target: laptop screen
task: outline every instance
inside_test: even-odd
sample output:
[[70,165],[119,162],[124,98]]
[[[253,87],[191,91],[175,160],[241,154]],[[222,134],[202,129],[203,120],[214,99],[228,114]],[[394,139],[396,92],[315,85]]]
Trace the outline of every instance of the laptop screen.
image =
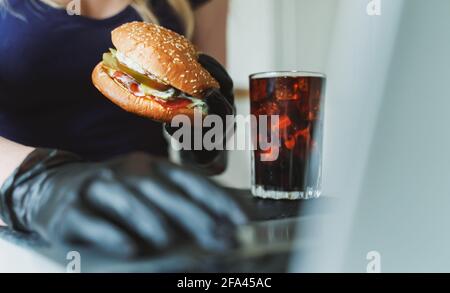
[[448,80],[450,73],[450,39],[443,33],[450,30],[449,1],[394,0],[382,2],[381,16],[362,15],[360,7],[343,3],[336,20],[335,41],[330,49],[328,101],[327,107],[327,151],[325,161],[325,193],[340,198],[334,215],[306,228],[318,231],[314,244],[293,260],[291,270],[296,271],[343,271],[358,272],[375,271],[390,272],[425,271],[443,271],[449,267],[443,260],[449,257],[450,236],[446,232],[450,217],[448,212],[450,185],[450,137],[447,133],[450,122],[450,91]]

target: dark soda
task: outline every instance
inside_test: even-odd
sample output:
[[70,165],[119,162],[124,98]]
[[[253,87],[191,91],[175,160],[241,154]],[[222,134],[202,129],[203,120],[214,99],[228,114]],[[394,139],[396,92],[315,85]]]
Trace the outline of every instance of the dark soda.
[[252,180],[252,191],[255,196],[280,199],[287,199],[314,198],[319,196],[321,191],[321,179],[323,135],[323,112],[325,77],[319,74],[297,73],[292,72],[288,73],[273,73],[253,75],[250,80],[251,104],[251,114],[258,118],[262,115],[278,115],[278,123],[274,123],[269,119],[267,125],[267,134],[270,139],[270,133],[278,132],[280,145],[278,151],[278,157],[272,161],[261,161],[261,156],[271,150],[261,148],[259,141],[261,137],[259,132],[261,125],[257,125],[252,135],[257,135],[256,140],[257,144],[256,149],[253,153]]

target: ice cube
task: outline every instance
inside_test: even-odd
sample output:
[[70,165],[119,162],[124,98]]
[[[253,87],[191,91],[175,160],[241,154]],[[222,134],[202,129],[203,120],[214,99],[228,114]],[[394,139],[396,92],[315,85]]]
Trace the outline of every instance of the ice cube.
[[285,130],[292,125],[292,121],[291,120],[288,116],[284,115],[281,116],[280,115],[278,121],[273,121],[272,124],[272,128],[280,130]]
[[291,136],[289,136],[284,142],[285,147],[290,150],[293,150],[295,148],[296,142],[295,138]]
[[275,85],[275,95],[276,99],[280,101],[291,100],[299,100],[300,98],[300,93],[298,89],[298,87],[297,78],[287,77],[281,77],[276,80]]
[[301,77],[300,79],[299,77],[295,86],[295,88],[299,90],[300,91],[304,92],[308,92],[310,89],[310,79],[307,77]]
[[266,101],[252,106],[252,113],[257,116],[264,115],[268,116],[275,115],[279,115],[280,113],[280,108],[276,102],[272,101]]
[[268,98],[270,94],[268,82],[268,80],[262,79],[254,79],[256,80],[251,80],[250,87],[250,98],[252,102],[260,102]]

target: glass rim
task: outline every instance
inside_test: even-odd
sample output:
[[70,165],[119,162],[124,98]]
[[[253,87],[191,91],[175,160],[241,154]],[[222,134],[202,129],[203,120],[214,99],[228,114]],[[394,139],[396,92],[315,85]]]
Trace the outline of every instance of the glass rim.
[[321,72],[305,71],[301,71],[294,70],[290,71],[275,71],[259,72],[251,74],[249,77],[251,80],[256,79],[269,78],[290,77],[312,77],[327,78],[326,74],[320,73]]

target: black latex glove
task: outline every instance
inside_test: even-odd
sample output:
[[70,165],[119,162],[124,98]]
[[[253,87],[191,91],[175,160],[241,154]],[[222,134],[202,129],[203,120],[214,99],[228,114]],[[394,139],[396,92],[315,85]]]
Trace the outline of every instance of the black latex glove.
[[[234,125],[226,125],[225,123],[227,115],[236,115],[236,110],[234,104],[234,83],[224,67],[219,62],[209,55],[201,54],[200,53],[198,61],[220,84],[220,90],[214,89],[209,90],[206,94],[204,100],[208,107],[208,114],[214,114],[220,116],[224,122],[223,142],[225,146],[227,136],[234,130]],[[201,165],[210,165],[216,160],[216,164],[215,168],[220,169],[216,172],[211,170],[212,173],[219,173],[225,168],[226,162],[225,152],[217,151],[181,151],[181,157],[184,161],[197,163]],[[180,127],[171,127],[168,123],[165,126],[166,131],[172,136]],[[204,132],[205,133],[209,130],[205,127]],[[206,166],[201,166],[202,168]]]
[[[211,109],[211,113],[220,115],[222,113],[226,113],[226,115],[231,115],[235,114],[234,103],[234,85],[232,80],[225,68],[216,60],[212,57],[208,55],[204,54],[200,54],[198,60],[201,65],[219,82],[220,86],[220,92],[228,103],[221,101],[222,105],[219,110],[214,107]],[[206,102],[213,105],[218,98],[216,97],[210,97],[209,99],[207,95]],[[229,107],[231,104],[231,108]]]
[[191,241],[204,249],[217,252],[223,251],[234,245],[233,229],[236,225],[246,221],[245,216],[224,190],[205,178],[163,160],[157,159],[142,153],[135,153],[103,163],[87,163],[70,153],[53,150],[38,149],[29,156],[3,186],[0,192],[0,216],[6,224],[14,229],[28,233],[36,233],[49,242],[72,247],[78,245],[83,247],[94,248],[119,256],[125,257],[162,252]]

